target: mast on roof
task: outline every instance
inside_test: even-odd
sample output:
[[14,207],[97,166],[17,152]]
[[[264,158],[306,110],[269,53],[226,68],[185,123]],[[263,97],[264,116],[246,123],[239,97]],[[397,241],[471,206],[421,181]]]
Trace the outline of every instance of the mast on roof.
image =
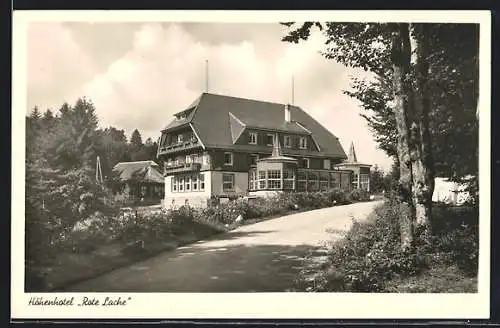
[[209,75],[208,64],[208,60],[205,60],[205,92],[209,93],[208,92],[209,88],[209,77],[208,73]]
[[294,75],[292,75],[292,79],[291,94],[291,104],[294,105]]

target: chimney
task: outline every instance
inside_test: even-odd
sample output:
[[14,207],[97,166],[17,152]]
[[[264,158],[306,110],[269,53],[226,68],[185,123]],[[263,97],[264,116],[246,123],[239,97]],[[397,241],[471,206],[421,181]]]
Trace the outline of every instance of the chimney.
[[291,122],[291,112],[289,104],[286,104],[285,107],[285,121],[287,122]]

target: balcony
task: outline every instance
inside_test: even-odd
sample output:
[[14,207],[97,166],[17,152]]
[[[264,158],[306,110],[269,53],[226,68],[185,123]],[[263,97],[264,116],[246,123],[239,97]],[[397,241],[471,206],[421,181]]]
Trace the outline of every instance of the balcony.
[[168,166],[169,165],[165,166],[164,173],[164,175],[171,175],[181,173],[191,172],[195,172],[200,171],[201,165],[200,163],[182,163],[180,164],[176,164]]
[[170,143],[172,144],[162,146],[159,148],[158,155],[170,154],[171,153],[178,152],[195,148],[201,147],[201,145],[197,138],[193,138],[191,139],[186,141],[180,142]]

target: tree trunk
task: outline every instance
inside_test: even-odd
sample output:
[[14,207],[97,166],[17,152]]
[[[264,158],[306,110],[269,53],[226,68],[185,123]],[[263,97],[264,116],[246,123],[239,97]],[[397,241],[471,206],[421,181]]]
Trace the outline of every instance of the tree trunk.
[[415,227],[428,232],[430,225],[430,219],[432,207],[432,196],[434,188],[434,178],[433,161],[431,147],[431,140],[429,128],[429,118],[430,104],[428,88],[428,69],[429,71],[428,59],[429,51],[427,42],[429,35],[429,24],[415,24],[414,28],[416,44],[416,61],[415,70],[416,82],[414,88],[414,110],[411,126],[410,150],[412,163],[413,191],[413,201],[415,208]]
[[399,189],[400,213],[401,241],[403,250],[409,249],[413,242],[413,226],[414,208],[412,202],[412,173],[409,143],[408,114],[408,91],[405,86],[409,78],[411,51],[409,37],[409,28],[408,24],[402,23],[397,25],[392,35],[392,52],[393,74],[394,102],[392,107],[395,117],[398,136],[397,141],[397,149],[400,173],[399,180]]

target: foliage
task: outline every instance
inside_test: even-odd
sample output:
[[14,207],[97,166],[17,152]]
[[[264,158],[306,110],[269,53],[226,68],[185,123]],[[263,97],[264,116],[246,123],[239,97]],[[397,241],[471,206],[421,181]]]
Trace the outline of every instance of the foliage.
[[384,179],[385,175],[383,171],[375,164],[370,173],[370,190],[371,192],[376,194],[382,192],[385,188],[384,183]]
[[[430,92],[430,107],[429,120],[436,175],[458,179],[469,174],[477,175],[478,155],[477,151],[478,139],[477,101],[478,97],[478,51],[479,29],[478,24],[428,24],[429,32],[426,42],[429,52],[424,60],[429,64],[429,72],[427,87]],[[380,148],[390,156],[396,157],[396,143],[397,138],[394,114],[390,107],[393,96],[391,59],[391,34],[396,24],[376,23],[342,23],[328,22],[323,24],[309,22],[295,28],[293,23],[283,24],[291,28],[282,41],[297,43],[308,38],[312,27],[319,26],[325,38],[325,49],[322,55],[350,67],[361,68],[374,74],[365,79],[352,78],[350,90],[344,90],[345,94],[359,101],[365,111],[362,115],[366,120]],[[421,38],[421,24],[412,24],[411,32],[414,39]],[[412,65],[411,77],[415,80],[415,66]]]
[[368,191],[360,189],[355,189],[351,191],[350,195],[350,199],[354,201],[365,201],[369,200],[370,194]]
[[429,236],[416,233],[413,248],[406,252],[401,252],[400,243],[400,218],[398,202],[390,200],[378,207],[366,221],[360,222],[354,221],[352,226],[343,239],[333,242],[329,251],[329,260],[321,270],[319,276],[315,278],[316,284],[311,288],[315,291],[381,292],[389,291],[388,285],[392,285],[392,281],[398,281],[405,278],[419,275],[427,271],[430,267],[455,265],[465,274],[469,276],[477,275],[478,237],[478,228],[477,224],[478,216],[477,208],[463,208],[459,211],[447,206],[437,207],[433,215],[433,234]]

